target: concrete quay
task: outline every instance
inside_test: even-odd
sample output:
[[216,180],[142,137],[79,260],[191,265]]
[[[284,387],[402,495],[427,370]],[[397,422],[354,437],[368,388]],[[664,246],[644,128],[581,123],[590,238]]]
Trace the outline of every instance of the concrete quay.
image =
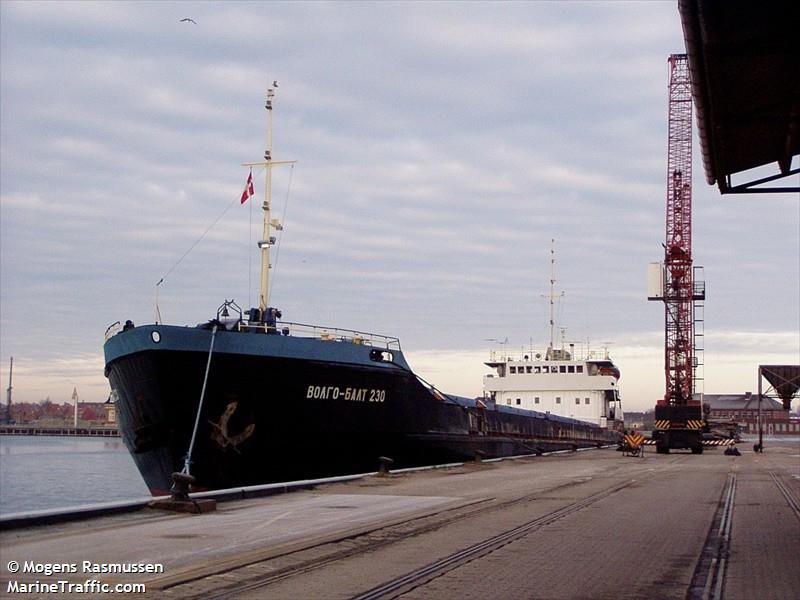
[[[627,457],[610,449],[462,465],[432,470],[365,477],[276,496],[222,502],[215,513],[195,515],[167,513],[150,509],[65,523],[9,529],[0,533],[0,597],[103,597],[95,586],[144,585],[147,589],[131,595],[142,598],[267,598],[544,599],[693,599],[740,600],[797,598],[800,588],[800,439],[768,440],[764,454],[752,453],[752,445],[740,444],[741,456],[725,456],[722,449],[708,450],[701,456],[684,453],[658,455],[648,447],[643,457]],[[64,593],[41,593],[45,585],[59,585]]]

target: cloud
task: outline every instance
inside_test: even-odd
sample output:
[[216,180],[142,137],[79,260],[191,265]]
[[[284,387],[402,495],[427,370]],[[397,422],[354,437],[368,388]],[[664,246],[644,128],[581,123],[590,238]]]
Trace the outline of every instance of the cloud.
[[[299,159],[295,168],[275,171],[273,209],[285,223],[272,298],[290,319],[394,334],[413,352],[483,352],[485,338],[544,338],[551,238],[556,238],[558,288],[567,290],[559,321],[578,337],[615,340],[620,347],[661,325],[664,307],[645,302],[645,267],[662,256],[665,171],[667,54],[683,49],[677,10],[670,3],[334,4],[284,3],[187,4],[3,2],[0,23],[0,261],[0,360],[10,355],[64,372],[56,358],[97,354],[104,328],[119,318],[152,321],[156,280],[170,272],[158,293],[164,316],[187,324],[207,320],[224,297],[253,303],[259,233],[258,197],[242,208],[237,204],[247,172],[240,164],[259,160],[265,149],[264,89],[276,78],[274,149],[276,158]],[[705,312],[708,330],[798,332],[799,216],[796,198],[722,199],[702,182],[700,160],[695,156],[695,262],[705,266],[709,292]],[[740,344],[734,351],[744,357],[757,357],[763,347]],[[263,193],[263,173],[255,170],[257,196]],[[648,397],[658,393],[660,380],[646,384]],[[179,23],[187,14],[199,22],[197,27]],[[196,242],[225,210],[216,227]]]

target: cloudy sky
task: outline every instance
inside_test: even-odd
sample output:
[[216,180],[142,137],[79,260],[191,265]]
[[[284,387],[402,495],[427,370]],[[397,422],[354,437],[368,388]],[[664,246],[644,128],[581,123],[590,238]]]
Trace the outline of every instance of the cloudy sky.
[[[662,258],[666,169],[667,55],[685,51],[676,2],[399,3],[17,2],[0,2],[0,254],[0,376],[7,387],[9,357],[13,356],[15,399],[67,401],[76,386],[83,400],[102,401],[109,392],[103,374],[102,333],[115,320],[155,321],[155,283],[166,274],[158,300],[164,322],[191,325],[209,319],[226,297],[246,307],[257,303],[258,204],[237,204],[248,172],[240,163],[259,161],[265,149],[264,94],[271,81],[280,81],[275,103],[274,158],[299,160],[276,173],[273,204],[284,224],[270,300],[290,320],[399,336],[412,367],[443,390],[466,395],[480,394],[487,355],[508,337],[507,350],[546,345],[550,239],[555,239],[558,291],[566,291],[558,313],[568,339],[608,345],[623,374],[620,387],[628,410],[649,408],[663,393],[663,305],[646,301],[646,267]],[[705,392],[756,391],[758,364],[800,363],[800,210],[797,197],[784,195],[722,196],[705,182],[695,143],[694,258],[705,270]],[[263,172],[255,170],[256,194],[263,195]]]

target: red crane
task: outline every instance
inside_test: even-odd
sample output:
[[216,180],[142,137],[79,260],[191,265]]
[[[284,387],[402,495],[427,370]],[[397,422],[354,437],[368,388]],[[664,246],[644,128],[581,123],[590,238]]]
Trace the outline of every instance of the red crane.
[[669,91],[668,148],[665,254],[662,272],[662,293],[658,296],[665,304],[665,372],[666,382],[664,398],[656,406],[654,437],[658,452],[666,453],[672,448],[689,448],[695,453],[702,453],[702,430],[704,426],[701,402],[694,399],[695,357],[695,301],[704,300],[704,286],[702,282],[695,282],[692,260],[692,102],[690,74],[687,54],[672,54],[668,60],[670,71]]

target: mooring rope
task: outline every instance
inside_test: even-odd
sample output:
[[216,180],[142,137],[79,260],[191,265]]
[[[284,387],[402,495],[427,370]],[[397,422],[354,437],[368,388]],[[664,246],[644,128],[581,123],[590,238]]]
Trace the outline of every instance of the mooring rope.
[[190,444],[182,472],[181,474],[190,475],[190,469],[191,459],[196,438],[196,434],[198,429],[204,398],[211,361],[216,333],[217,333],[218,326],[215,324],[212,330],[211,340],[205,373],[194,427]]

